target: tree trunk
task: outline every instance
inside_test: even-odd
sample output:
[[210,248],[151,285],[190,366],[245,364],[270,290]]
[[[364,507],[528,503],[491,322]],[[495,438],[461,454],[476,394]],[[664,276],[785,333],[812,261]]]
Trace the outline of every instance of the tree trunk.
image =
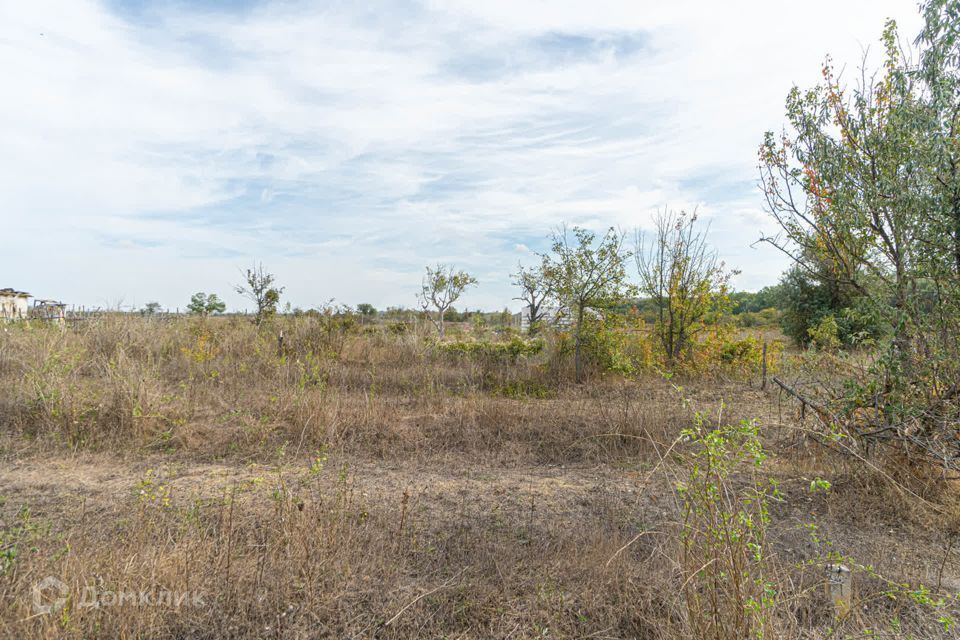
[[668,364],[672,366],[675,358],[675,333],[676,329],[675,322],[675,314],[673,304],[672,295],[667,299],[668,312],[668,316],[666,348]]
[[895,335],[893,341],[894,355],[900,367],[901,374],[905,380],[910,380],[913,373],[912,350],[913,341],[908,327],[904,326],[910,321],[906,287],[905,269],[901,261],[895,264],[896,273],[894,306],[897,312],[896,317]]
[[957,193],[954,198],[953,209],[952,214],[954,218],[954,254],[956,273],[960,275],[960,193]]
[[575,380],[577,384],[582,384],[583,380],[583,369],[581,353],[582,327],[584,312],[582,305],[578,311],[578,317],[575,335]]

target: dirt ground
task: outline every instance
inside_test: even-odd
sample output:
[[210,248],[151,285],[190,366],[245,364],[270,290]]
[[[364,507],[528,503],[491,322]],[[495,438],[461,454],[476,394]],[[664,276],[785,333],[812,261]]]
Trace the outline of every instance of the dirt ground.
[[[620,528],[630,531],[653,531],[652,536],[665,535],[676,527],[679,508],[668,477],[655,463],[621,464],[548,464],[514,465],[445,458],[396,462],[334,455],[325,460],[320,474],[310,474],[311,456],[273,464],[172,460],[167,455],[121,456],[106,453],[33,457],[10,461],[0,468],[3,506],[1,513],[10,521],[19,508],[28,505],[34,518],[47,519],[63,532],[115,514],[135,497],[145,477],[169,486],[171,500],[218,499],[234,488],[265,482],[316,481],[320,495],[335,493],[341,484],[368,510],[399,517],[400,510],[439,529],[493,514],[506,520],[558,531],[590,523],[603,529]],[[813,551],[805,527],[814,522],[839,551],[898,578],[960,590],[960,553],[948,549],[948,536],[920,518],[907,517],[899,504],[878,500],[865,502],[860,488],[838,473],[831,493],[819,495],[809,491],[809,476],[796,477],[796,467],[786,456],[797,454],[788,448],[782,457],[774,456],[768,464],[769,475],[779,480],[784,501],[773,504],[775,546],[786,561],[796,561]],[[914,496],[901,495],[903,502],[918,502]]]
[[[15,391],[0,402],[0,604],[0,637],[313,638],[684,638],[689,629],[683,589],[698,573],[680,560],[683,508],[677,486],[689,479],[694,447],[680,435],[701,411],[708,426],[757,419],[767,459],[759,471],[741,463],[729,486],[775,480],[781,493],[769,501],[770,522],[763,548],[772,574],[764,576],[780,595],[773,635],[820,640],[834,634],[834,610],[826,595],[824,565],[835,558],[855,565],[861,599],[843,623],[851,636],[899,637],[905,628],[916,638],[949,638],[953,632],[911,599],[947,600],[960,586],[960,562],[951,510],[957,497],[899,487],[864,460],[840,456],[799,435],[805,426],[789,401],[747,379],[599,378],[586,386],[558,384],[533,365],[485,366],[430,360],[411,345],[393,342],[316,371],[267,349],[233,347],[237,360],[228,360],[231,334],[221,337],[223,363],[179,361],[194,336],[181,327],[168,326],[169,349],[145,338],[136,359],[116,355],[141,337],[121,326],[80,337],[111,356],[90,362],[32,355],[51,348],[44,335],[20,335],[3,378]],[[118,593],[127,588],[205,594],[204,608],[84,606],[83,593]],[[55,614],[38,612],[37,585],[52,577],[66,598]],[[812,490],[821,478],[832,485],[828,491]],[[373,349],[368,340],[353,348]]]

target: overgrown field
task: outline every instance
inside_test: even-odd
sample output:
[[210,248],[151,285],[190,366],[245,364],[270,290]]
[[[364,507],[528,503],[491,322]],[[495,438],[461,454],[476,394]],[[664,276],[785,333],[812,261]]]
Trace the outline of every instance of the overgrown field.
[[[959,578],[956,482],[916,464],[813,435],[815,416],[800,417],[794,399],[760,387],[759,335],[706,335],[703,360],[666,372],[642,332],[611,329],[588,346],[587,382],[575,385],[568,338],[558,333],[538,338],[451,334],[442,344],[413,325],[364,325],[336,316],[279,317],[259,328],[237,317],[161,320],[117,314],[74,328],[22,324],[0,327],[0,637],[58,637],[699,638],[955,637]],[[842,563],[852,570],[855,596],[835,606],[829,595],[825,565]],[[801,362],[769,342],[770,370],[792,375]],[[827,374],[836,366],[805,360],[805,375]]]

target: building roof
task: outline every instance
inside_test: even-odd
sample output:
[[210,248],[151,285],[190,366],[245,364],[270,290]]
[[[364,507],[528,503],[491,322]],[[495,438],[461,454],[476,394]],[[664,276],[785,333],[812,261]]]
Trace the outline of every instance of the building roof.
[[8,287],[0,289],[0,296],[13,297],[31,297],[31,294],[22,291],[18,291]]

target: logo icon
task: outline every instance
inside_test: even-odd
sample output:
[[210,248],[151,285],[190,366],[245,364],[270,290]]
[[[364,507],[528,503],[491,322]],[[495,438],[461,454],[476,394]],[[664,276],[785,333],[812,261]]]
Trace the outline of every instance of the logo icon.
[[[51,576],[47,576],[35,584],[32,589],[33,603],[33,608],[36,614],[47,614],[58,611],[66,604],[69,593],[69,588],[67,584],[55,577]],[[50,600],[52,594],[55,598]]]

